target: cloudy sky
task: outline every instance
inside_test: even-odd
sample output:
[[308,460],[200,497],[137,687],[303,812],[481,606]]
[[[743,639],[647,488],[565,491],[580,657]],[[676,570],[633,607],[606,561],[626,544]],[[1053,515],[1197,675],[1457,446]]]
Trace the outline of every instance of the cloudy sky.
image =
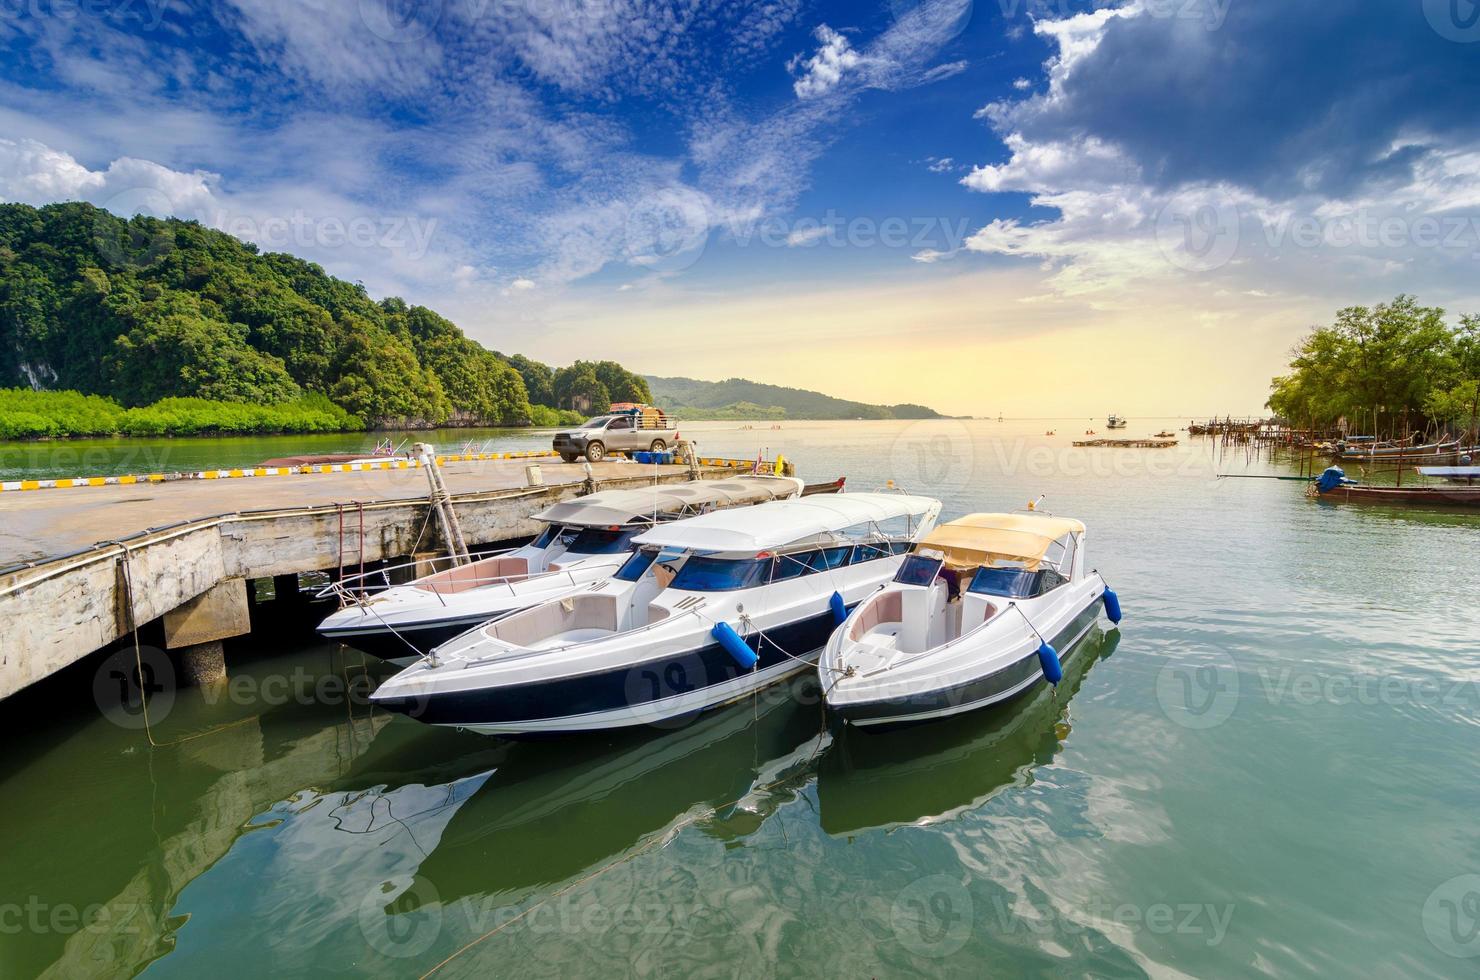
[[82,198],[121,213],[177,214],[319,262],[332,273],[440,310],[488,346],[556,362],[610,356],[646,373],[755,378],[874,401],[919,401],[956,414],[1189,414],[1257,411],[1293,340],[1341,307],[1410,292],[1454,312],[1480,310],[1480,13],[1473,0],[1139,0],[1121,5],[995,0],[90,0],[0,0],[0,199],[38,204]]

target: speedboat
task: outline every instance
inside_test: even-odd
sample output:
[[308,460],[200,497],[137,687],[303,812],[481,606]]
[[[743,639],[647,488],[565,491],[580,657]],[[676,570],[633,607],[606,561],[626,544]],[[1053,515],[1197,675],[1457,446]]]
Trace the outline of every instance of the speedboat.
[[1113,413],[1108,416],[1107,423],[1107,428],[1113,429],[1124,428],[1128,425],[1127,420]]
[[979,513],[944,524],[922,540],[903,561],[892,583],[859,605],[830,637],[817,667],[829,710],[846,722],[866,729],[905,725],[963,713],[1010,699],[1044,681],[1056,685],[1062,676],[1062,661],[1095,624],[1102,603],[1113,623],[1120,621],[1119,601],[1097,572],[1087,570],[1082,522],[1041,513]]
[[560,502],[533,517],[545,526],[529,544],[425,575],[408,583],[371,591],[386,582],[383,571],[346,579],[329,589],[348,603],[319,624],[320,634],[405,667],[436,646],[488,621],[581,590],[612,575],[633,554],[635,537],[659,523],[721,509],[795,497],[803,491],[803,482],[792,477],[742,476],[722,480],[695,481],[633,489],[609,490]]
[[934,527],[942,504],[928,497],[885,492],[807,497],[712,513],[656,526],[635,538],[636,551],[610,580],[486,624],[434,649],[431,655],[384,682],[372,697],[376,705],[431,723],[508,736],[585,732],[642,725],[677,726],[701,711],[736,700],[799,671],[813,669],[818,652],[848,610],[892,579],[913,543]]

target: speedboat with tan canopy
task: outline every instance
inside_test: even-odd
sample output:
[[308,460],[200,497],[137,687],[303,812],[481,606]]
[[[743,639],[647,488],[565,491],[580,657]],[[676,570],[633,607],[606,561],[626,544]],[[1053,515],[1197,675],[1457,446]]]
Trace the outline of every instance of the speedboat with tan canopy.
[[657,525],[718,510],[798,497],[805,485],[792,477],[742,476],[733,478],[601,491],[556,503],[533,517],[544,526],[530,543],[512,550],[478,556],[476,561],[441,568],[403,585],[390,585],[393,569],[347,578],[325,591],[340,596],[344,606],[321,623],[319,633],[405,667],[426,652],[480,624],[586,588],[609,577],[633,554],[635,537]]
[[1102,603],[1113,622],[1120,621],[1119,601],[1096,571],[1088,570],[1084,545],[1085,526],[1078,520],[1033,512],[972,514],[939,526],[912,550],[890,585],[859,605],[832,635],[818,662],[827,707],[846,722],[868,729],[911,724],[977,709],[1012,698],[1045,680],[1055,685],[1062,676],[1061,662],[1094,626]]

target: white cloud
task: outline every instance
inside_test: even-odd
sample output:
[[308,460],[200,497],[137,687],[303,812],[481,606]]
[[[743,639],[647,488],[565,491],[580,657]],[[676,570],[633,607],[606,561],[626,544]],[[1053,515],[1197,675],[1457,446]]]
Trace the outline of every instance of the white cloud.
[[864,61],[863,56],[853,48],[848,38],[824,24],[815,29],[815,37],[821,43],[814,54],[804,60],[801,55],[794,57],[787,67],[798,75],[793,86],[796,95],[803,99],[814,98],[830,91],[842,81],[845,74],[859,67]]
[[825,225],[818,224],[809,226],[799,226],[788,235],[787,240],[788,247],[802,247],[810,245],[826,237],[831,229]]

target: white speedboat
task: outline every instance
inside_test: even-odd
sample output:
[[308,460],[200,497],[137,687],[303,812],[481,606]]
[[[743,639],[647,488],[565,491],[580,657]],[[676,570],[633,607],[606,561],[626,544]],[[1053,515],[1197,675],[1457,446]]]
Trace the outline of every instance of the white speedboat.
[[1112,412],[1108,417],[1107,422],[1107,428],[1112,429],[1126,428],[1128,424],[1126,419]]
[[349,603],[320,623],[319,633],[404,667],[428,651],[482,623],[585,588],[610,576],[633,554],[635,537],[659,523],[721,509],[795,497],[803,490],[803,481],[788,477],[739,476],[734,478],[602,491],[559,503],[534,516],[546,526],[528,545],[420,577],[409,583],[371,592],[383,573],[349,579],[332,589]]
[[808,497],[719,512],[657,526],[636,538],[637,551],[610,580],[471,630],[382,684],[372,697],[376,704],[429,723],[466,728],[483,733],[521,736],[669,724],[741,697],[815,664],[816,654],[847,610],[892,579],[912,543],[935,526],[941,504],[934,499],[893,492]]
[[1095,624],[1101,603],[1114,623],[1121,619],[1118,601],[1097,572],[1087,570],[1082,522],[1038,513],[970,515],[937,528],[904,561],[892,584],[860,605],[831,636],[818,665],[828,708],[848,723],[869,728],[916,723],[969,711],[1007,700],[1045,680],[1056,685],[1062,674],[1061,662]]

